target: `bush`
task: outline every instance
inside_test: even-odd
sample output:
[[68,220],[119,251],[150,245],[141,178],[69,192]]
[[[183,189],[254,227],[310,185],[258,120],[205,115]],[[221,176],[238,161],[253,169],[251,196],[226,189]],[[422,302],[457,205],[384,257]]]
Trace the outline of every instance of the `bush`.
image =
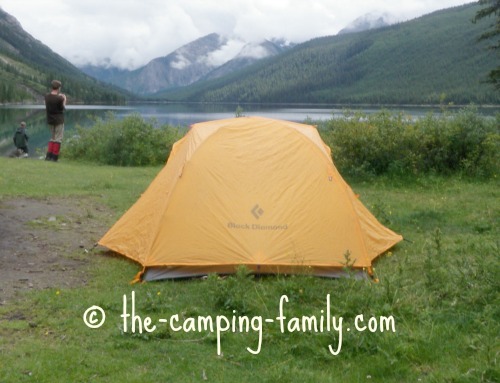
[[370,116],[360,113],[345,113],[343,117],[320,124],[320,133],[325,141],[331,148],[335,164],[343,174],[354,176],[366,176],[386,174],[395,175],[418,175],[431,173],[445,175],[459,173],[476,177],[493,177],[497,171],[500,158],[500,136],[499,128],[500,117],[493,119],[480,116],[476,108],[471,106],[454,113],[447,112],[438,116],[431,114],[415,121],[401,113],[394,115],[385,110]]
[[117,120],[113,114],[109,114],[105,119],[97,119],[92,127],[88,128],[77,126],[77,135],[68,141],[65,155],[69,158],[109,165],[130,166],[158,165],[164,163],[168,157],[173,144],[181,136],[179,130],[168,125],[159,127],[155,126],[154,122],[147,122],[137,114],[126,117],[122,120]]

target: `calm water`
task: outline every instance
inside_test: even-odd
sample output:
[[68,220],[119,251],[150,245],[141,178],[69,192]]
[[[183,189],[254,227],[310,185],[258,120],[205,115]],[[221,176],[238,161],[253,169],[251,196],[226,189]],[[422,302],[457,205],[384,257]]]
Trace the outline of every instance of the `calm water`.
[[[119,118],[134,114],[139,114],[147,120],[154,119],[161,125],[168,124],[175,126],[186,127],[194,123],[205,121],[234,117],[238,105],[231,104],[155,104],[133,104],[122,106],[68,105],[65,120],[65,137],[70,136],[76,125],[85,126],[91,126],[94,117],[105,118],[107,113],[113,113]],[[45,112],[44,105],[11,105],[7,106],[0,106],[0,155],[7,155],[13,148],[12,136],[21,121],[26,121],[30,138],[29,145],[32,156],[43,154],[49,135],[45,121]],[[309,119],[314,121],[327,120],[344,113],[345,108],[335,108],[323,106],[299,105],[288,106],[242,105],[244,116],[259,116],[301,122]],[[396,107],[387,109],[396,112],[402,111],[416,118],[422,117],[431,111],[439,114],[439,108],[408,108]],[[500,111],[500,107],[480,110],[483,114],[493,115]],[[377,112],[381,109],[373,108],[350,108],[354,110],[357,109],[369,114]]]

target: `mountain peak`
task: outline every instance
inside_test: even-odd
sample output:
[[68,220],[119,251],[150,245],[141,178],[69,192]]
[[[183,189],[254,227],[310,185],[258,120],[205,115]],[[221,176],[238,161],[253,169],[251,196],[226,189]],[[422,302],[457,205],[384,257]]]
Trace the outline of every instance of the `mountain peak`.
[[374,11],[366,14],[357,18],[337,33],[340,35],[350,33],[354,33],[383,27],[388,26],[396,22],[396,18],[387,12]]
[[256,42],[245,42],[240,39],[223,36],[216,33],[210,33],[178,48],[165,56],[154,59],[144,66],[133,71],[119,70],[115,68],[110,68],[87,66],[80,68],[86,73],[100,79],[140,94],[152,94],[167,89],[180,87],[189,85],[202,79],[219,77],[250,65],[256,61],[264,58],[276,55],[295,45],[282,39],[273,39]]

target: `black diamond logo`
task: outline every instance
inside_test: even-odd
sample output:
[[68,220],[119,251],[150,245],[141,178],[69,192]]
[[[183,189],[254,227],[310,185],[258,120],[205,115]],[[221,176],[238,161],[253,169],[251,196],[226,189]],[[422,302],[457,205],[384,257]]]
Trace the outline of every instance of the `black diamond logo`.
[[264,213],[263,209],[257,204],[252,208],[251,212],[253,216],[257,219],[259,219]]

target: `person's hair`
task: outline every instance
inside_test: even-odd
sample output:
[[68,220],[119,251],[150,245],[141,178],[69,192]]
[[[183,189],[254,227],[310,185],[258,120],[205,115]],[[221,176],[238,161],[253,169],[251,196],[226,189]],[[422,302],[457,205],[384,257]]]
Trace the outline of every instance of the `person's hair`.
[[51,84],[53,90],[59,89],[62,85],[60,81],[56,80],[53,80]]

